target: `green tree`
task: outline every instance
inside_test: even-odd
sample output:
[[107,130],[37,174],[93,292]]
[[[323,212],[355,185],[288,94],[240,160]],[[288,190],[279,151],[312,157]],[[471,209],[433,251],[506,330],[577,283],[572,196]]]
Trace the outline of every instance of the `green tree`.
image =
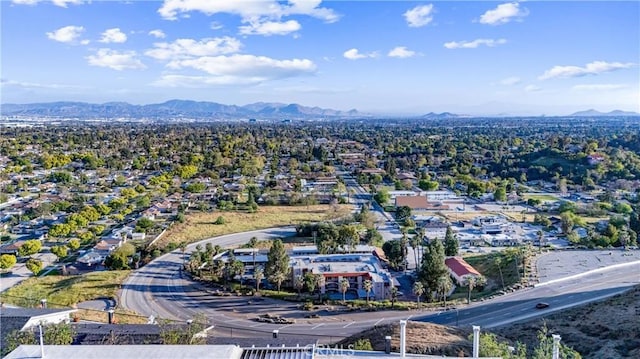
[[440,184],[436,181],[432,181],[424,179],[420,179],[418,183],[418,187],[423,190],[426,191],[435,191],[438,189],[439,185]]
[[188,321],[186,326],[178,326],[168,321],[160,324],[160,336],[164,345],[193,345],[206,344],[206,336],[198,335],[206,330],[209,326],[207,317],[203,314],[197,314],[194,318]]
[[[492,333],[481,333],[479,339],[479,357],[499,357],[505,359],[526,359],[527,355],[526,346],[518,342],[516,345],[516,350],[512,352],[507,342],[498,342],[496,335]],[[473,335],[469,335],[469,339],[472,341]]]
[[68,249],[67,247],[63,245],[58,245],[60,246],[54,246],[51,248],[51,252],[58,258],[58,262],[59,261],[64,258],[68,255]]
[[495,189],[493,196],[494,194],[494,200],[498,202],[505,202],[507,201],[506,188],[501,186]]
[[561,221],[561,225],[562,233],[566,235],[566,234],[570,233],[573,229],[575,224],[574,219],[574,214],[568,211],[566,211],[561,213],[560,217]]
[[[547,359],[552,357],[553,351],[553,338],[551,337],[547,327],[546,323],[545,321],[543,325],[537,334],[538,343],[533,352],[531,359]],[[560,343],[559,345],[560,357],[564,359],[580,359],[582,358],[580,354],[571,348],[564,345],[565,344]]]
[[614,210],[616,213],[623,214],[629,214],[633,212],[633,210],[631,206],[627,203],[621,202],[617,202],[615,205]]
[[67,246],[71,251],[75,251],[79,249],[80,245],[80,241],[78,239],[74,238],[72,239],[71,239],[67,242]]
[[445,264],[445,257],[444,246],[440,240],[435,239],[425,248],[418,276],[419,280],[424,284],[427,289],[426,293],[430,296],[434,292],[439,292],[440,287],[439,284],[439,278],[445,277],[448,278],[449,274],[448,269]]
[[407,206],[402,206],[398,208],[397,209],[395,214],[396,216],[396,220],[399,222],[403,222],[408,218],[410,218],[412,214],[411,212],[411,208]]
[[298,294],[298,297],[302,296],[301,295],[302,290],[304,286],[304,277],[301,275],[295,275],[293,279],[293,288],[297,290]]
[[0,255],[0,270],[5,270],[9,269],[14,266],[17,262],[16,256],[15,255],[7,254],[4,254]]
[[447,295],[451,289],[453,284],[448,274],[447,275],[443,275],[437,278],[437,291],[441,296],[442,300],[443,298],[444,305],[446,308],[446,301]]
[[370,294],[373,287],[373,283],[371,280],[367,279],[363,281],[363,289],[365,290],[366,294],[366,299],[367,303],[369,302]]
[[34,258],[30,258],[26,263],[26,268],[30,271],[36,276],[42,271],[43,267],[43,262],[39,260]]
[[481,276],[478,277],[474,276],[465,276],[462,284],[467,287],[468,291],[467,302],[467,304],[470,304],[471,300],[471,293],[475,288],[479,286],[483,286],[487,282],[486,281],[485,277]]
[[413,289],[413,294],[416,295],[417,303],[417,307],[420,308],[420,299],[424,293],[425,292],[425,288],[421,281],[416,281],[413,286],[412,291]]
[[256,266],[254,269],[253,276],[256,286],[256,291],[259,292],[261,280],[264,279],[264,268],[261,266]]
[[406,260],[406,248],[402,246],[402,241],[398,240],[391,240],[384,243],[382,248],[386,256],[389,261],[391,267],[397,270],[403,266]]
[[382,188],[375,193],[374,198],[375,201],[382,205],[386,204],[390,199],[390,196],[388,192],[385,188]]
[[289,265],[290,260],[283,243],[281,239],[276,239],[273,243],[268,253],[266,266],[265,270],[269,281],[276,284],[278,291],[281,291],[281,285],[286,279],[289,274],[291,269]]
[[340,281],[340,288],[343,298],[343,304],[347,303],[346,302],[346,293],[350,287],[350,284],[348,280],[349,279],[343,278]]
[[445,251],[445,255],[448,256],[456,256],[458,253],[459,247],[459,243],[456,237],[453,233],[451,226],[448,226],[446,231],[444,243]]
[[21,256],[29,256],[38,253],[42,248],[42,242],[39,240],[34,240],[28,240],[23,243],[20,247],[17,253]]

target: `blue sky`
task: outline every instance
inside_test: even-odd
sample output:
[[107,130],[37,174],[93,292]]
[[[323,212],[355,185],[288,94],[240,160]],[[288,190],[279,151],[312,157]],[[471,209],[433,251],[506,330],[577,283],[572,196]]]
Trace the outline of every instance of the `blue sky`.
[[591,108],[606,111],[618,109],[640,112],[640,1],[530,1],[512,2],[468,1],[414,2],[410,1],[226,0],[104,1],[64,0],[2,0],[1,5],[1,85],[2,103],[19,103],[61,101],[156,103],[172,99],[188,99],[242,105],[259,101],[290,103],[387,114],[414,114],[445,111],[473,114],[537,114],[560,115]]

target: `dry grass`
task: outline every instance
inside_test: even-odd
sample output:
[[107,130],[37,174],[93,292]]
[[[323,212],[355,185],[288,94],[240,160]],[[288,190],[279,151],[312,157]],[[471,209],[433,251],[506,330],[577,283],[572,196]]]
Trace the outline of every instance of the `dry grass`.
[[[134,312],[123,309],[116,309],[114,315],[114,322],[118,324],[145,324],[148,322],[148,318],[140,315],[135,314]],[[105,311],[82,309],[77,309],[79,310],[73,314],[74,318],[78,318],[80,320],[107,323],[108,321],[108,315]]]
[[[456,357],[461,355],[466,356],[470,356],[472,350],[472,344],[468,337],[471,332],[470,328],[460,328],[448,327],[436,324],[409,321],[407,325],[407,353],[420,354],[443,355]],[[353,344],[359,339],[369,339],[374,350],[379,351],[384,351],[385,347],[385,336],[391,336],[391,352],[399,352],[399,324],[393,324],[391,325],[378,326],[347,338],[338,343],[344,345]]]
[[25,307],[34,307],[39,305],[41,299],[46,298],[50,307],[71,307],[84,301],[107,297],[116,298],[118,290],[131,271],[105,271],[103,272],[94,272],[76,276],[58,276],[32,277],[9,289],[0,295],[0,299],[4,302]]
[[[185,242],[189,243],[208,238],[223,235],[281,226],[294,225],[307,222],[312,222],[339,219],[351,214],[352,205],[343,205],[333,207],[329,205],[313,205],[311,206],[262,206],[256,213],[236,212],[222,212],[218,211],[206,213],[195,213],[187,215],[183,223],[175,223],[155,245],[161,249],[171,242],[176,243]],[[220,215],[224,218],[225,223],[220,225],[213,224]]]

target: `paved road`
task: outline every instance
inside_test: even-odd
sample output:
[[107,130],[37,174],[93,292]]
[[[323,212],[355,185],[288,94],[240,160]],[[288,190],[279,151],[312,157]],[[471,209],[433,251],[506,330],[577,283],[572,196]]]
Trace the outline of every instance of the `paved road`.
[[[289,312],[294,309],[295,304],[267,300],[263,303],[252,303],[251,297],[217,297],[200,284],[182,277],[179,268],[183,258],[182,253],[178,250],[160,257],[130,276],[123,286],[120,305],[147,316],[186,321],[198,313],[204,313],[211,319],[216,327],[216,335],[257,336],[270,336],[273,330],[279,330],[281,335],[318,340],[325,343],[359,332],[367,328],[406,319],[425,321],[453,325],[478,325],[489,327],[506,324],[551,312],[618,293],[640,283],[640,261],[623,268],[616,268],[586,275],[578,279],[548,284],[499,297],[456,310],[439,313],[414,311],[410,312],[388,311],[361,313],[347,313],[338,311],[324,312],[321,319],[306,319],[299,315],[295,324],[283,325],[259,323],[251,319],[261,313],[282,311]],[[281,237],[294,234],[294,227],[287,227],[223,236],[204,241],[225,246],[236,245],[247,241],[253,236],[264,239]],[[542,301],[549,303],[549,309],[535,310],[535,304]],[[188,252],[194,249],[196,244],[188,246]]]
[[[480,325],[486,327],[494,327],[545,315],[549,313],[621,293],[640,283],[640,262],[634,262],[623,268],[613,268],[605,269],[584,275],[578,278],[540,285],[483,302],[475,303],[469,306],[458,310],[452,310],[424,317],[419,320],[450,325]],[[536,309],[535,305],[540,302],[549,303],[548,309]]]

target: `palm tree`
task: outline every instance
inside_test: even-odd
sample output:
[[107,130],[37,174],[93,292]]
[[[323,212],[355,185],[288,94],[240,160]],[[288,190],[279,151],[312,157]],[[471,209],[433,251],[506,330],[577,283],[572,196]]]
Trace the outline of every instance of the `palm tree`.
[[262,266],[256,266],[254,269],[253,277],[256,283],[256,291],[259,292],[259,288],[261,280],[264,278],[264,270]]
[[409,242],[409,244],[411,247],[413,251],[416,269],[418,268],[418,260],[417,249],[419,245],[419,241],[418,234],[414,235]]
[[340,287],[343,297],[343,304],[347,303],[346,302],[346,293],[350,286],[348,279],[344,278],[342,278],[340,282]]
[[448,275],[443,275],[438,278],[437,281],[437,286],[438,290],[442,296],[444,304],[444,307],[446,307],[446,301],[447,293],[451,290],[452,286],[452,284],[451,280]]
[[425,290],[425,288],[422,282],[418,281],[416,281],[413,286],[413,292],[416,296],[417,298],[417,304],[418,310],[420,307],[420,299],[423,294],[424,294]]
[[363,288],[366,292],[367,296],[366,295],[367,304],[369,301],[370,293],[373,287],[373,284],[371,280],[368,279],[363,282]]
[[464,278],[463,285],[464,285],[468,287],[468,291],[467,304],[470,304],[471,298],[471,291],[476,287],[477,281],[476,277],[474,276],[467,276]]
[[505,285],[503,276],[501,268],[502,260],[500,256],[496,256],[493,261],[494,265],[498,268],[499,271],[502,284],[503,290],[505,289]]
[[294,288],[298,291],[298,297],[302,296],[301,295],[301,292],[304,285],[304,280],[302,275],[297,275],[294,277],[293,284]]
[[395,302],[398,296],[398,290],[394,285],[391,289],[391,300],[392,308],[394,308]]

